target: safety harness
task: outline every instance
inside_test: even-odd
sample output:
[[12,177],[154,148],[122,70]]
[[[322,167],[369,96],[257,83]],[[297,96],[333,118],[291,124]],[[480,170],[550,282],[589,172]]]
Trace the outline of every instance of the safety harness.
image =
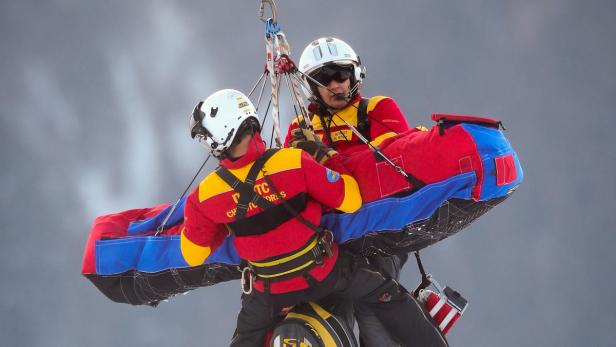
[[370,139],[370,123],[368,119],[367,111],[369,100],[368,98],[364,98],[362,97],[359,102],[357,113],[357,128],[360,133],[366,138]]
[[[356,129],[366,138],[370,139],[370,123],[368,120],[368,116],[367,112],[368,104],[370,99],[362,97],[359,102],[357,109],[357,124]],[[318,115],[315,111],[311,113],[310,118],[311,120],[314,116],[318,116],[321,122],[325,136],[333,149],[336,149],[334,142],[331,136],[330,126],[333,118],[333,115],[330,114],[321,102],[320,103]],[[327,114],[329,116],[329,120],[327,123],[323,114]]]
[[[288,200],[283,199],[281,195],[263,169],[265,163],[280,149],[268,149],[254,162],[243,182],[227,169],[221,166],[216,169],[216,174],[239,194],[236,213],[236,221],[226,224],[236,237],[242,237],[263,234],[291,219],[296,218],[315,232],[313,236],[300,248],[288,253],[257,261],[248,261],[248,265],[242,272],[242,285],[244,292],[248,294],[252,291],[252,283],[254,279],[250,276],[249,284],[244,277],[253,273],[264,282],[266,292],[269,292],[269,283],[302,275],[310,286],[316,282],[308,273],[312,268],[323,263],[324,256],[331,257],[332,253],[331,245],[333,241],[333,236],[330,231],[324,229],[305,219],[299,212],[306,208],[307,198],[306,192],[298,194]],[[282,203],[276,204],[256,193],[254,187],[259,171],[264,173],[263,177],[276,197]],[[252,216],[245,217],[252,203],[264,211]]]

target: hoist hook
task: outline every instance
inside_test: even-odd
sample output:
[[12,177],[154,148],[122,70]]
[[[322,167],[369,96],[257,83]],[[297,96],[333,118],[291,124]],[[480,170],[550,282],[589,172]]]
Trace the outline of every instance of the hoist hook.
[[269,18],[265,16],[265,3],[269,4],[271,10],[272,16],[270,17],[273,23],[277,23],[277,8],[274,0],[262,0],[260,1],[259,14],[259,19],[264,22],[266,22]]

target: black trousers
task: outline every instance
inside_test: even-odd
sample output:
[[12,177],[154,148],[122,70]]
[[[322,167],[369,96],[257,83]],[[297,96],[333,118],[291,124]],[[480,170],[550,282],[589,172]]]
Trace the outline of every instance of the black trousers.
[[362,305],[372,310],[392,337],[403,346],[448,346],[439,330],[418,302],[394,281],[385,277],[363,257],[354,256],[341,250],[338,261],[330,274],[316,286],[302,291],[273,295],[256,292],[242,297],[242,308],[238,316],[236,329],[230,346],[264,346],[266,333],[278,322],[280,309],[302,302],[328,300],[351,300],[357,305]]
[[[378,318],[369,308],[359,305],[353,310],[353,306],[351,304],[351,316],[356,318],[359,329],[359,339],[360,347],[400,347],[399,343],[393,340]],[[387,278],[399,281],[400,271],[409,256],[405,254],[402,256],[394,255],[392,256],[380,255],[369,257],[370,263],[377,267],[382,274]]]

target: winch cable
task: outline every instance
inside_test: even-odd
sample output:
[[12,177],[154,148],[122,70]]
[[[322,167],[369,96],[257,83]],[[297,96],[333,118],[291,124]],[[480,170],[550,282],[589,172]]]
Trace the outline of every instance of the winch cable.
[[252,94],[256,89],[259,84],[259,83],[263,83],[262,88],[257,104],[257,108],[264,89],[266,83],[265,80],[266,80],[265,77],[268,73],[268,71],[266,68],[265,70],[258,79],[253,86],[247,96],[250,98]]
[[200,173],[208,161],[213,155],[209,154],[196,173],[184,191],[174,204],[166,216],[154,235],[157,236],[164,231],[164,227],[182,199],[186,194]]

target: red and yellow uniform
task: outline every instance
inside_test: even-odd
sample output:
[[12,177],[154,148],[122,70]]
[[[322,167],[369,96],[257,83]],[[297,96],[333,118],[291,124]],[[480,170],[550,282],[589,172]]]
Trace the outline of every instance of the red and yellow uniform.
[[[313,115],[311,121],[316,135],[320,137],[321,141],[341,154],[352,151],[353,146],[364,145],[361,141],[347,126],[338,116],[354,127],[358,127],[358,109],[361,96],[357,95],[353,102],[344,108],[335,112],[332,118],[325,116],[321,118],[317,113]],[[409,126],[404,116],[395,101],[391,98],[383,96],[376,96],[369,99],[367,109],[368,121],[370,125],[370,129],[368,138],[373,145],[377,145],[385,139],[408,130]],[[285,141],[286,147],[291,139],[291,132],[298,127],[299,120],[295,119],[290,126]],[[325,135],[325,128],[328,128],[333,144]]]
[[[356,182],[351,176],[339,174],[320,165],[304,152],[298,149],[281,149],[268,160],[257,177],[254,187],[255,192],[276,205],[281,203],[280,198],[288,200],[300,194],[307,194],[306,208],[299,212],[307,221],[319,226],[323,207],[337,209],[344,212],[353,212],[361,206],[361,198]],[[236,221],[238,193],[215,173],[210,173],[187,198],[185,210],[185,228],[182,232],[181,241],[182,255],[191,266],[201,265],[231,231],[226,225]],[[315,231],[301,222],[298,218],[291,218],[278,226],[262,234],[234,237],[234,244],[241,258],[251,262],[256,262],[290,253],[300,249],[314,236]],[[259,136],[255,135],[247,153],[235,161],[225,159],[219,164],[227,169],[240,180],[244,181],[251,167],[265,150],[264,146]],[[298,276],[270,283],[269,293],[284,293],[304,289],[309,286],[302,276]],[[322,265],[314,267],[307,273],[317,281],[323,280],[330,272],[337,258],[338,250],[334,244],[333,257],[325,258]],[[258,205],[250,204],[246,214],[247,218],[264,212]],[[264,285],[258,278],[253,287],[260,291],[264,291]],[[271,187],[262,176],[264,171],[275,188]]]

